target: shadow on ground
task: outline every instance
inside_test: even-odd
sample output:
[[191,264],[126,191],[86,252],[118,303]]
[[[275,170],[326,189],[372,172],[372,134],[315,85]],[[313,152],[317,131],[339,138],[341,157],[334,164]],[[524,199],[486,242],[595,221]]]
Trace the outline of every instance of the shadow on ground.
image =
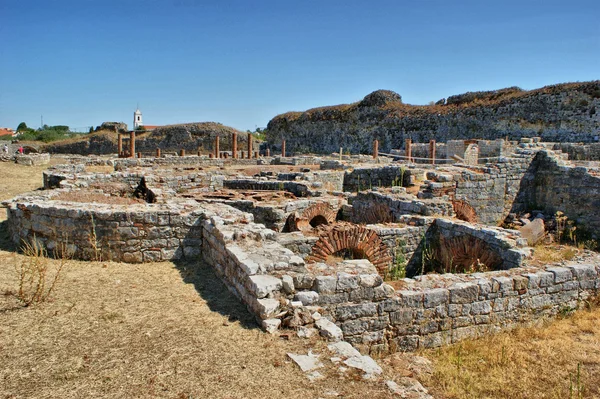
[[0,250],[10,252],[14,252],[18,249],[16,247],[10,238],[10,235],[8,227],[8,221],[4,220],[4,221],[0,222]]
[[211,310],[228,317],[230,322],[239,321],[243,328],[254,329],[259,327],[255,319],[248,311],[238,298],[233,295],[216,275],[210,266],[201,261],[175,261],[175,266],[180,273],[185,283],[192,284],[203,300],[204,299]]

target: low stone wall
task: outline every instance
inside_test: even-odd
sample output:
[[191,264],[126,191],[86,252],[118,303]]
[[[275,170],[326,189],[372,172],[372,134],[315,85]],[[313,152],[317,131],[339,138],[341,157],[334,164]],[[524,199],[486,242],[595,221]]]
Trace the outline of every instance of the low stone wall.
[[307,184],[297,182],[283,181],[253,180],[255,179],[235,179],[233,180],[224,180],[223,187],[228,189],[247,190],[259,190],[282,191],[287,191],[292,193],[298,197],[314,196],[315,192],[311,191]]
[[31,153],[32,154],[20,155],[15,155],[15,161],[17,164],[29,166],[36,166],[45,165],[49,164],[50,160],[50,154],[46,153],[39,154]]
[[173,204],[168,208],[153,204],[125,205],[114,205],[53,201],[52,197],[62,190],[53,190],[51,194],[41,195],[32,198],[22,197],[7,203],[8,224],[12,240],[18,245],[25,241],[35,240],[39,245],[58,256],[62,256],[64,251],[78,259],[89,260],[109,260],[136,263],[199,257],[202,243],[202,233],[199,219],[206,217],[204,211],[191,202],[185,203]]
[[406,187],[410,185],[415,174],[415,170],[403,165],[401,166],[391,165],[382,167],[358,167],[351,171],[347,171],[344,176],[344,181],[343,185],[344,191],[355,192],[370,189],[374,187],[386,187],[399,186]]
[[427,216],[437,215],[438,216],[454,216],[453,206],[450,202],[439,199],[416,199],[412,196],[400,194],[396,195],[391,195],[375,192],[362,192],[349,198],[349,202],[352,206],[353,220],[356,223],[366,223],[397,222],[402,219],[404,215],[413,214]]

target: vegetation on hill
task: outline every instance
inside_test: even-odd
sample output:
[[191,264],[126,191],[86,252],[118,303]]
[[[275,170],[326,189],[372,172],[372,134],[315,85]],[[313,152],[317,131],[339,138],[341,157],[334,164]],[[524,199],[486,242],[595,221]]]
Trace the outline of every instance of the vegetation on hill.
[[[35,129],[28,127],[25,122],[22,122],[18,125],[17,130],[18,135],[16,138],[20,141],[41,141],[46,143],[70,138],[76,136],[80,136],[80,134],[73,132],[71,132],[69,126],[63,125],[49,126],[44,124],[42,128]],[[0,140],[11,140],[15,138],[10,135],[0,136]]]
[[380,112],[389,118],[433,114],[444,114],[453,112],[458,110],[485,106],[492,107],[498,107],[520,98],[536,96],[542,94],[553,94],[570,91],[580,91],[594,98],[600,98],[600,81],[591,81],[591,82],[555,84],[528,91],[517,87],[511,87],[498,90],[471,92],[450,96],[446,99],[442,99],[427,105],[413,105],[403,103],[400,95],[388,90],[378,90],[366,96],[363,100],[353,103],[313,108],[302,112],[292,111],[278,115],[268,124],[283,124],[295,121],[348,120],[361,108],[370,108]]

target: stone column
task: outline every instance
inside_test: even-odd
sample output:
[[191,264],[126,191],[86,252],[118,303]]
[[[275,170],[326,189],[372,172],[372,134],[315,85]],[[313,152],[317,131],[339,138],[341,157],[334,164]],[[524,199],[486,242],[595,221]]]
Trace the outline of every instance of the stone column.
[[219,140],[219,137],[218,134],[215,138],[214,151],[214,157],[218,159],[219,158],[220,158]]
[[431,161],[430,159],[431,164],[435,164],[436,150],[436,141],[434,140],[430,140],[429,145],[429,150]]
[[406,161],[407,162],[411,162],[411,148],[412,140],[409,138],[405,140]]
[[378,150],[379,144],[378,140],[374,140],[373,145],[373,158],[376,159],[378,158]]
[[123,148],[123,143],[122,134],[120,133],[118,133],[118,155],[119,157],[122,156]]
[[248,159],[252,158],[253,144],[253,137],[251,133],[248,133]]
[[233,133],[232,136],[232,158],[234,158],[234,159],[238,157],[237,150],[237,133]]
[[281,156],[283,159],[286,155],[286,141],[284,140],[282,140],[281,152]]
[[135,157],[135,131],[131,131],[130,134],[130,157]]

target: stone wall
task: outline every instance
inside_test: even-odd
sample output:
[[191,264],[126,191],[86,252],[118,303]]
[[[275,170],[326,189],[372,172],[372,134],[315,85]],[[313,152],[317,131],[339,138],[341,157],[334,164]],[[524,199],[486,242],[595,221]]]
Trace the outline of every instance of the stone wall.
[[518,197],[513,206],[513,212],[528,211],[533,209],[542,210],[546,215],[551,215],[559,211],[563,212],[567,217],[586,229],[595,237],[599,237],[600,227],[600,176],[590,173],[586,167],[574,167],[555,153],[548,151],[541,151],[536,156],[522,180]]
[[[405,139],[409,138],[416,143],[428,143],[432,138],[441,143],[457,139],[469,140],[475,137],[487,140],[505,139],[518,140],[523,137],[541,136],[546,142],[597,142],[600,131],[600,81],[550,86],[527,92],[510,93],[506,96],[492,94],[480,101],[430,106],[413,106],[402,103],[398,96],[386,96],[377,92],[371,93],[363,101],[351,104],[318,108],[299,113],[295,111],[272,118],[267,127],[267,137],[270,144],[280,143],[285,138],[288,151],[293,152],[331,153],[339,151],[340,147],[365,154],[371,153],[373,139],[379,139],[380,152],[389,153],[392,148],[403,148]],[[379,96],[382,101],[374,102],[365,100]]]
[[206,216],[191,203],[175,204],[168,209],[154,204],[126,205],[110,205],[52,201],[52,195],[58,194],[61,190],[53,190],[51,195],[47,194],[33,198],[21,197],[7,204],[8,225],[12,239],[17,245],[34,240],[43,248],[61,257],[64,251],[78,259],[89,260],[109,260],[136,263],[199,257],[202,240],[202,233],[199,220]]
[[380,167],[364,166],[358,167],[346,172],[344,176],[344,182],[343,187],[345,191],[353,192],[370,189],[374,187],[391,187],[393,186],[406,187],[411,184],[415,174],[415,170],[403,165],[393,165]]

